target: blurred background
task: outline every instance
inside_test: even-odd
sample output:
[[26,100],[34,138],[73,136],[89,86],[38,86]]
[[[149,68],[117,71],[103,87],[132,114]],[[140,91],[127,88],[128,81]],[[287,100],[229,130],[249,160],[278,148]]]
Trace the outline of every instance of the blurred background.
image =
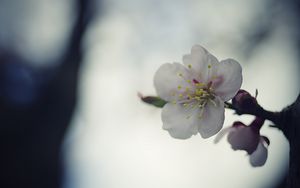
[[[267,127],[273,123],[267,121],[260,132],[271,140],[267,163],[262,167],[254,168],[250,166],[249,158],[244,151],[233,151],[225,138],[217,145],[212,142],[214,138],[202,139],[199,135],[187,140],[177,140],[170,137],[167,131],[162,130],[162,123],[160,117],[161,110],[142,103],[137,96],[137,91],[147,95],[155,95],[153,84],[153,75],[160,65],[166,62],[181,62],[182,55],[189,53],[194,44],[202,45],[219,59],[233,58],[239,61],[243,68],[243,88],[254,94],[258,88],[258,101],[267,110],[278,111],[294,101],[299,93],[300,28],[298,19],[300,6],[297,0],[280,1],[276,0],[225,0],[163,0],[84,0],[0,0],[0,91],[1,187],[124,188],[197,188],[201,187],[218,188],[259,188],[280,187],[288,167],[289,145],[283,134],[276,129]],[[250,115],[238,116],[227,110],[224,128],[238,120],[248,124],[254,119]]]

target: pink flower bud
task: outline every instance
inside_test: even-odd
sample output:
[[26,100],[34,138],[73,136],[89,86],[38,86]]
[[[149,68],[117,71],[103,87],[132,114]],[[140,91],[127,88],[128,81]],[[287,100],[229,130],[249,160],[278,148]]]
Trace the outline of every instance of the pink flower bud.
[[244,90],[239,90],[238,92],[232,100],[233,107],[234,105],[238,110],[243,111],[249,111],[254,110],[259,106],[255,97],[251,96],[250,93]]
[[248,126],[241,122],[234,122],[232,126],[224,129],[218,134],[215,140],[215,143],[219,141],[224,135],[228,133],[227,139],[229,143],[230,143],[233,150],[243,150],[247,152],[250,157],[250,161],[251,165],[255,167],[264,165],[266,161],[268,153],[267,151],[267,147],[270,143],[269,139],[267,137],[263,136],[260,135],[259,131],[262,126],[265,120],[258,117],[256,117],[256,119]]
[[230,143],[233,150],[245,150],[249,155],[254,152],[257,147],[259,140],[260,135],[259,134],[257,131],[253,130],[251,126],[247,126],[244,124],[240,122],[235,122],[232,127],[234,129],[228,133],[227,141]]

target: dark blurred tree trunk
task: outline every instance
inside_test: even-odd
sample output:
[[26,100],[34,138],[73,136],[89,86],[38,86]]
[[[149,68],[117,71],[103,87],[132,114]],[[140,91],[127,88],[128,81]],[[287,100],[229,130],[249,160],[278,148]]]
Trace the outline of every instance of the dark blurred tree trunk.
[[24,188],[28,187],[35,188],[56,188],[61,187],[62,183],[63,168],[62,166],[61,147],[64,136],[69,125],[74,110],[76,105],[77,95],[78,75],[80,66],[82,59],[82,52],[81,47],[83,36],[91,19],[91,15],[89,11],[90,0],[76,0],[77,16],[66,52],[61,61],[60,66],[52,70],[54,74],[45,84],[42,89],[37,100],[28,106],[22,107],[17,107],[4,101],[0,101],[0,147],[1,151],[0,156],[0,187],[6,188]]
[[[279,124],[280,129],[281,129],[288,140],[290,145],[289,162],[289,170],[285,180],[285,188],[300,188],[300,93],[296,100],[293,104],[286,108],[282,112],[282,118]],[[298,21],[300,14],[300,1],[296,0],[290,0],[286,2],[289,3],[291,8],[294,12],[294,18],[296,18],[298,22],[297,22],[294,39],[297,48],[298,56],[298,60],[300,57],[300,26]],[[299,74],[298,76],[298,80],[295,81],[299,86]],[[298,74],[300,70],[299,63],[298,64]]]
[[278,123],[277,122],[277,126],[281,129],[288,140],[290,145],[289,170],[286,178],[285,185],[286,188],[299,188],[300,186],[300,95],[299,95],[296,101],[291,105],[286,108],[280,113],[281,117]]
[[[289,142],[290,146],[289,169],[286,179],[286,188],[300,188],[300,93],[296,100],[293,104],[282,111],[282,123],[279,125]],[[297,20],[298,25],[295,25],[296,29],[294,38],[297,49],[298,55],[298,60],[300,57],[300,27],[299,23],[300,9],[300,0],[289,0],[288,3],[290,3],[291,8],[294,12],[294,16]],[[298,80],[295,81],[299,86],[299,74],[298,76]],[[298,64],[298,74],[300,70],[299,63]]]

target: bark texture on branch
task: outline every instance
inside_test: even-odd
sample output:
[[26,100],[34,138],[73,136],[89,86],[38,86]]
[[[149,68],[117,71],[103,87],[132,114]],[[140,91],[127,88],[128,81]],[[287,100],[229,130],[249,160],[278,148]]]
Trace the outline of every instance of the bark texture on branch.
[[291,105],[287,107],[280,112],[280,119],[278,123],[275,125],[277,125],[279,129],[281,129],[288,140],[290,145],[289,170],[286,179],[286,188],[299,188],[300,186],[300,95],[299,95],[295,102]]

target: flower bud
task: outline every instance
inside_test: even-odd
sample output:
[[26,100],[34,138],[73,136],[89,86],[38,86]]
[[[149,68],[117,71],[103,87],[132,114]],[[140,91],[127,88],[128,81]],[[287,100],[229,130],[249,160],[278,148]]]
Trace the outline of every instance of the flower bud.
[[250,93],[244,90],[239,90],[235,96],[232,100],[232,102],[233,106],[237,108],[240,111],[251,111],[256,110],[259,106],[255,97],[251,96]]
[[218,143],[222,137],[227,134],[227,139],[231,146],[233,150],[243,150],[247,152],[249,156],[250,164],[254,167],[263,166],[265,163],[267,159],[268,153],[268,147],[270,143],[269,139],[266,136],[260,135],[259,129],[261,128],[265,120],[258,117],[256,117],[254,121],[251,122],[248,126],[243,123],[238,121],[233,123],[233,125],[224,129],[219,133],[215,139],[215,143]]

